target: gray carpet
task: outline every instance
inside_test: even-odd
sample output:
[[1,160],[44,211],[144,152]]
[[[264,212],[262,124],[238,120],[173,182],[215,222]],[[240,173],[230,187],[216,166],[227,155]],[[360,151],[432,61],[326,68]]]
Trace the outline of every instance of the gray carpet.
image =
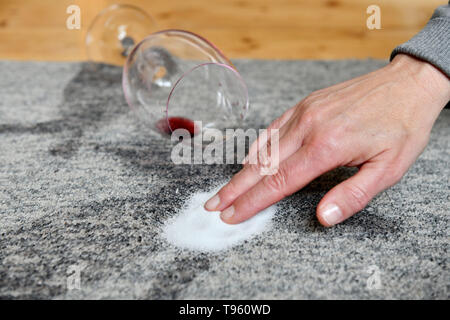
[[[315,206],[327,190],[353,173],[352,169],[338,169],[319,178],[301,191],[282,201],[272,230],[221,254],[199,254],[174,248],[160,237],[161,225],[176,212],[188,195],[197,190],[203,190],[239,171],[239,165],[174,165],[170,160],[170,143],[144,129],[129,113],[121,91],[121,69],[103,66],[94,74],[81,63],[31,63],[2,61],[0,68],[0,298],[135,298],[158,299],[236,298],[263,299],[319,298],[368,299],[448,299],[450,282],[448,267],[448,228],[450,160],[450,110],[444,110],[434,127],[428,147],[401,182],[373,200],[364,211],[337,227],[325,229],[315,219]],[[312,91],[379,68],[385,61],[240,61],[235,62],[249,86],[254,126],[263,126]],[[80,288],[72,286],[74,268],[80,271]]]

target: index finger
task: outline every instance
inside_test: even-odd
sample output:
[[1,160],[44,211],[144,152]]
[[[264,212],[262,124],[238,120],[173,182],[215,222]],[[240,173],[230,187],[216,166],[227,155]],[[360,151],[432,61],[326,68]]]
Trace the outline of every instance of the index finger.
[[316,148],[306,145],[280,164],[277,172],[273,175],[266,176],[246,192],[238,197],[233,204],[221,212],[221,217],[224,222],[231,224],[236,224],[245,221],[264,209],[302,188],[314,179],[324,173],[337,167],[339,163],[332,157],[324,157]]

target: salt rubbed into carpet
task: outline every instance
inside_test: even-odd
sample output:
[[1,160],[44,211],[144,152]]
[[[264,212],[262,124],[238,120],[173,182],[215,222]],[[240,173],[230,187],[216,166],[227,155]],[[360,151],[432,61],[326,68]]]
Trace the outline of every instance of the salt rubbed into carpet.
[[248,220],[239,224],[232,225],[224,223],[220,218],[220,212],[209,212],[204,209],[204,203],[216,193],[221,187],[221,186],[209,192],[202,192],[194,194],[186,203],[184,207],[178,215],[171,219],[165,224],[163,232],[163,237],[170,243],[178,247],[198,251],[208,252],[225,250],[257,235],[270,228],[272,218],[276,210],[276,205],[271,206]]

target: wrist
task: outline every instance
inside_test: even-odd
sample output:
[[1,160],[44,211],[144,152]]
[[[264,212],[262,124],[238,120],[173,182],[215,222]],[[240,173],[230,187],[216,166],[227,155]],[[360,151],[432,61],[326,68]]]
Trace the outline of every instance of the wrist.
[[431,64],[427,62],[405,54],[398,54],[387,67],[391,68],[394,72],[399,72],[410,79],[414,80],[419,87],[428,93],[431,97],[442,109],[450,99],[450,79],[440,70]]

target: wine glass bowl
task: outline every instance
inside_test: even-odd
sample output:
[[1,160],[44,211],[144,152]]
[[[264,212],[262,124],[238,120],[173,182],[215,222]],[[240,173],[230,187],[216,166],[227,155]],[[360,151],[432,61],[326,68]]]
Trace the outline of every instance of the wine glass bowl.
[[193,33],[181,30],[163,30],[152,34],[136,45],[127,58],[123,72],[123,88],[126,100],[132,110],[136,112],[139,118],[147,123],[151,129],[164,134],[169,134],[177,129],[183,128],[187,130],[193,135],[200,131],[199,123],[193,121],[200,121],[203,128],[213,128],[223,131],[227,128],[237,127],[244,119],[248,108],[248,92],[244,81],[233,65],[215,46],[205,39]]

